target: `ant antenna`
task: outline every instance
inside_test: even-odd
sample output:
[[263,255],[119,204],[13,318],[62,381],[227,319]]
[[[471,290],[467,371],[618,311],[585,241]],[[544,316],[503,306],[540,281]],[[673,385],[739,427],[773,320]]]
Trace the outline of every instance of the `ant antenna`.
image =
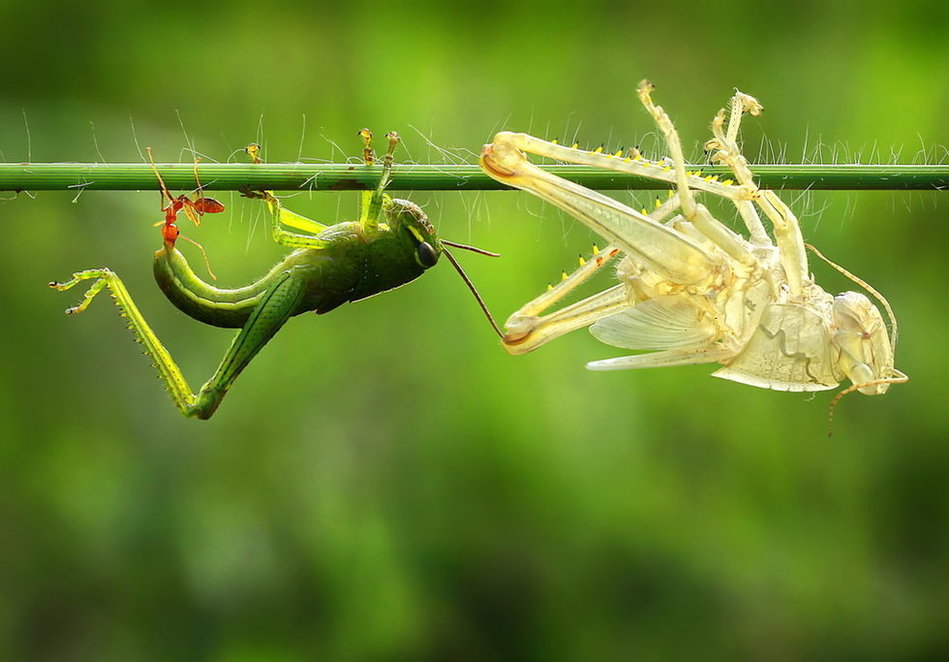
[[182,238],[194,245],[199,249],[203,257],[206,269],[212,280],[217,280],[217,277],[211,269],[209,258],[206,251],[201,244],[187,236],[179,233],[178,238]]
[[159,183],[162,195],[162,197],[166,197],[170,204],[174,203],[175,199],[171,195],[166,186],[155,163],[152,155],[151,148],[147,146],[146,151],[152,169]]
[[[443,245],[442,250],[458,273],[462,278],[474,296],[489,322],[499,338],[504,339],[504,334],[499,327],[476,288],[463,269],[451,253]],[[490,256],[499,257],[500,255],[472,247],[441,240],[440,243]]]

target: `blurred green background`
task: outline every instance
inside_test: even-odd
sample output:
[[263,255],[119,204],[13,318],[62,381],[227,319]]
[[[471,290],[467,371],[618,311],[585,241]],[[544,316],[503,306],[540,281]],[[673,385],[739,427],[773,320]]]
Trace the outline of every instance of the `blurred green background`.
[[[44,193],[0,202],[4,233],[0,270],[0,660],[294,660],[935,659],[949,654],[949,448],[947,444],[945,266],[949,204],[946,193],[789,193],[808,239],[886,294],[901,321],[897,366],[913,378],[883,398],[847,397],[838,410],[834,437],[826,438],[827,395],[780,394],[710,378],[711,367],[591,374],[584,362],[622,354],[579,331],[523,358],[505,354],[458,277],[445,265],[403,289],[321,316],[292,320],[248,368],[211,422],[180,417],[105,298],[74,320],[61,314],[80,294],[50,292],[45,284],[81,268],[108,265],[118,272],[195,387],[211,375],[232,333],[201,326],[171,308],[151,281],[151,252],[159,246],[157,193]],[[235,2],[208,9],[201,3],[126,4],[4,3],[1,7],[0,161],[136,161],[147,144],[161,160],[189,160],[188,139],[208,159],[224,161],[250,140],[263,142],[268,161],[357,157],[356,128],[402,133],[401,161],[466,162],[501,127],[598,145],[658,147],[650,122],[634,98],[637,81],[650,77],[694,156],[713,116],[737,87],[760,98],[767,112],[745,124],[745,148],[752,160],[947,162],[949,99],[949,12],[945,3],[728,3],[704,9],[660,3],[415,4],[402,10],[361,3]],[[497,316],[503,319],[587,251],[592,237],[584,227],[524,193],[401,193],[423,205],[444,237],[501,251],[502,260],[460,256]],[[255,205],[224,195],[232,211],[186,232],[203,243],[224,286],[262,274],[282,251],[270,243]],[[326,222],[353,218],[355,193],[301,195],[291,207]],[[820,263],[811,266],[831,292],[852,287]]]

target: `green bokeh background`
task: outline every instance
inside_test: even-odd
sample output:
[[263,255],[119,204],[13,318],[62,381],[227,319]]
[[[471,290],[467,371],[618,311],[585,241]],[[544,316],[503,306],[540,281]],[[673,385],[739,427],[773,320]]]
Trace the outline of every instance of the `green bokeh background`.
[[[832,439],[826,436],[827,395],[780,394],[713,379],[708,366],[639,372],[589,373],[583,363],[620,353],[579,331],[523,358],[505,355],[456,275],[444,265],[402,289],[322,316],[293,320],[249,367],[211,422],[182,419],[105,299],[75,320],[61,314],[79,295],[50,292],[44,284],[80,268],[107,265],[118,271],[193,385],[203,383],[221,357],[232,333],[201,326],[172,309],[150,280],[150,254],[158,246],[156,193],[46,193],[0,202],[4,235],[0,255],[0,660],[294,660],[935,659],[949,654],[949,448],[947,444],[945,264],[949,202],[945,193],[789,193],[808,239],[886,294],[901,321],[898,366],[913,378],[883,398],[849,397],[841,402]],[[949,134],[949,13],[944,2],[684,5],[594,2],[534,5],[416,3],[405,9],[350,3],[230,2],[213,9],[185,1],[99,10],[85,2],[0,4],[4,73],[0,97],[0,161],[139,161],[136,140],[165,160],[190,160],[184,132],[205,157],[223,161],[252,139],[263,142],[270,162],[358,156],[355,129],[398,130],[404,137],[401,160],[465,162],[501,127],[613,146],[658,144],[633,90],[647,76],[695,155],[711,119],[736,86],[760,98],[767,112],[745,124],[746,149],[753,160],[945,161]],[[492,308],[502,318],[555,279],[593,239],[584,227],[523,193],[404,193],[425,207],[443,236],[499,250],[502,260],[460,256]],[[225,195],[232,212],[188,232],[207,247],[222,284],[236,284],[262,273],[278,257],[254,205]],[[301,195],[292,208],[327,222],[352,218],[357,196],[349,193]],[[811,266],[832,292],[850,285],[820,263]]]

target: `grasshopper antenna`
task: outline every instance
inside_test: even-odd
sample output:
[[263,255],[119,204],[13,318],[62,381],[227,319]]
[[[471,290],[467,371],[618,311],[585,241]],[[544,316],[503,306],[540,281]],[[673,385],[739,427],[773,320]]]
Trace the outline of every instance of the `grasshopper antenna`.
[[462,244],[441,240],[440,242],[443,246],[442,250],[466,284],[474,296],[489,322],[499,338],[504,339],[504,334],[499,327],[476,288],[463,269],[451,253],[443,245],[448,245],[462,249],[493,257],[500,257],[499,254],[490,252],[482,249]]
[[447,245],[461,249],[492,257],[500,257],[500,254],[492,252],[476,247],[470,245],[462,244],[442,239],[440,241],[443,245]]

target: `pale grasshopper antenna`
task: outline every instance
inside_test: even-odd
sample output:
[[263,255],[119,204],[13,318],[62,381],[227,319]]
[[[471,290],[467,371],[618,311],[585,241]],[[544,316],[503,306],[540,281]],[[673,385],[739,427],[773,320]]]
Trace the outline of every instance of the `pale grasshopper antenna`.
[[854,384],[838,393],[831,402],[828,409],[828,437],[831,437],[833,433],[833,423],[835,408],[841,399],[848,394],[855,392],[864,387],[875,386],[885,384],[894,384],[907,382],[909,378],[906,374],[894,368],[891,368],[892,376],[887,378],[883,378],[862,383]]
[[[806,247],[821,259],[843,275],[863,288],[881,303],[888,315],[891,326],[891,352],[894,357],[898,338],[898,327],[894,312],[885,297],[868,283],[826,257],[815,246],[805,243]],[[887,384],[906,383],[910,377],[895,368],[891,368],[891,376],[858,384],[854,384],[838,393],[830,403],[828,411],[828,437],[832,436],[834,412],[837,405],[843,397],[862,388]]]
[[[207,253],[201,244],[187,236],[180,233],[175,224],[177,220],[177,213],[184,208],[187,215],[196,225],[200,225],[196,215],[189,214],[189,205],[193,204],[191,200],[183,195],[176,198],[172,196],[166,186],[154,161],[150,147],[146,147],[146,152],[152,169],[159,183],[162,194],[168,201],[168,205],[163,208],[165,215],[165,220],[152,224],[156,227],[164,225],[162,233],[167,242],[167,229],[171,227],[175,228],[171,244],[178,238],[182,238],[196,246],[202,254],[206,269],[212,280],[218,280],[211,267]],[[223,205],[212,198],[202,198],[199,199],[210,201],[218,207],[212,210],[217,213],[224,210]],[[197,163],[195,163],[195,176],[197,180]]]
[[461,266],[454,257],[452,253],[445,248],[446,245],[488,256],[495,257],[500,257],[500,254],[491,252],[483,249],[442,239],[440,242],[442,245],[442,250],[453,266],[462,278],[477,301],[487,319],[498,336],[503,340],[505,335],[496,322],[486,304],[474,285]]

